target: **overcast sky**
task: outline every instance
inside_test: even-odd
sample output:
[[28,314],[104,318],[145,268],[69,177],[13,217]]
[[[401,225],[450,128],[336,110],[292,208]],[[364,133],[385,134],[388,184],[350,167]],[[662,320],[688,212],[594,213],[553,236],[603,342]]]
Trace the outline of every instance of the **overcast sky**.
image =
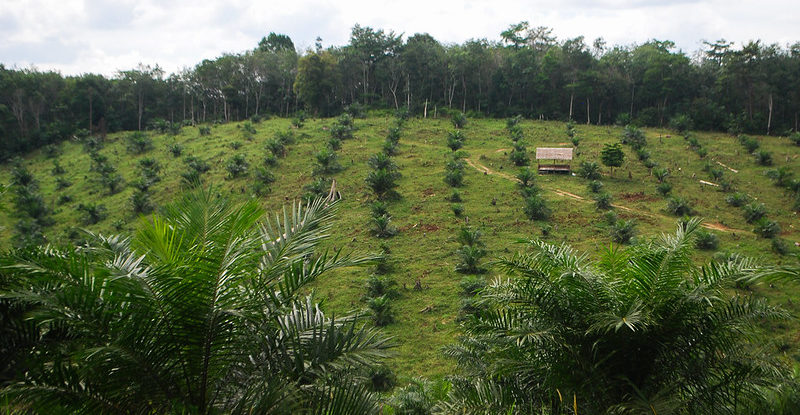
[[589,45],[596,37],[603,37],[609,45],[639,43],[653,38],[675,41],[678,47],[689,53],[702,48],[702,40],[728,39],[740,44],[752,38],[783,45],[800,41],[799,6],[796,0],[718,0],[704,1],[682,0],[584,0],[540,1],[400,0],[389,2],[362,0],[317,1],[311,0],[249,0],[134,0],[101,1],[95,0],[0,0],[0,62],[8,67],[24,68],[33,65],[41,70],[54,69],[66,74],[97,73],[112,75],[118,70],[131,69],[139,63],[158,64],[168,73],[192,66],[204,59],[254,48],[265,34],[275,32],[289,35],[300,50],[313,46],[316,36],[322,37],[324,46],[347,44],[353,24],[409,35],[427,32],[440,41],[460,43],[471,38],[500,39],[499,33],[513,23],[526,20],[533,26],[549,26],[559,39],[584,35]]

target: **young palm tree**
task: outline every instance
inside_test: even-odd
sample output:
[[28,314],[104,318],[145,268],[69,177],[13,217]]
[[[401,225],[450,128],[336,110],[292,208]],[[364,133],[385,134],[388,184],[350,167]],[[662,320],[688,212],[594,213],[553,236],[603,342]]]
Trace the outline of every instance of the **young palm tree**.
[[314,252],[331,228],[334,209],[322,199],[295,205],[272,221],[264,220],[264,211],[253,201],[235,207],[208,192],[193,193],[143,223],[133,238],[98,236],[98,244],[89,248],[58,249],[46,247],[8,254],[1,258],[0,281],[16,281],[13,289],[5,290],[4,296],[28,308],[41,340],[30,350],[26,374],[2,392],[14,407],[46,413],[375,413],[377,404],[371,395],[347,374],[372,365],[384,356],[391,345],[354,315],[334,319],[325,316],[311,297],[302,297],[299,292],[308,283],[331,269],[368,263],[371,258],[356,258],[336,252]]
[[[636,413],[679,414],[758,413],[768,397],[786,386],[787,369],[758,343],[757,325],[766,318],[782,318],[786,314],[751,296],[731,296],[728,291],[737,280],[758,278],[763,274],[750,261],[739,259],[696,267],[692,257],[699,220],[690,220],[673,234],[623,250],[608,248],[596,262],[566,246],[555,246],[536,240],[528,241],[530,251],[499,260],[498,264],[511,278],[497,280],[482,291],[481,298],[488,310],[466,321],[466,336],[447,350],[462,369],[462,376],[454,379],[449,403],[441,404],[452,413],[485,413],[485,408],[493,408],[495,413],[540,413],[546,407],[552,413]],[[796,271],[786,268],[786,275]]]

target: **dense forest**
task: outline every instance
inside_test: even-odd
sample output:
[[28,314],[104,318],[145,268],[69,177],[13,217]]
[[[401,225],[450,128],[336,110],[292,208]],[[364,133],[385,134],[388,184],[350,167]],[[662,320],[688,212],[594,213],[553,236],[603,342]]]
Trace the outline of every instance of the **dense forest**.
[[466,112],[472,116],[503,117],[519,113],[529,118],[569,120],[594,124],[631,123],[646,126],[667,125],[672,119],[691,120],[695,129],[777,134],[797,129],[800,110],[800,42],[787,46],[751,41],[740,46],[724,40],[705,42],[705,49],[690,56],[669,41],[651,40],[641,44],[607,46],[601,38],[589,43],[582,37],[558,40],[547,27],[531,27],[523,21],[500,33],[501,41],[470,40],[460,44],[443,44],[426,33],[407,36],[355,24],[348,45],[323,48],[319,38],[315,48],[298,53],[290,37],[270,32],[254,49],[203,61],[178,73],[167,74],[156,64],[120,71],[111,78],[95,74],[64,76],[56,72],[0,67],[0,159],[75,135],[126,130],[143,130],[158,124],[239,120],[264,115],[287,115],[301,109],[322,117],[334,114],[353,104],[373,108],[406,108],[426,117],[444,109]]

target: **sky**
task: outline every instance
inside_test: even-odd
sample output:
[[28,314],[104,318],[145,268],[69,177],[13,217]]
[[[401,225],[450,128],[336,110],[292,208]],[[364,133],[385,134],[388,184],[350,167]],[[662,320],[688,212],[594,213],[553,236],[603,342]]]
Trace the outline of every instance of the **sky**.
[[549,26],[559,40],[583,35],[589,45],[600,36],[610,45],[626,45],[654,39],[675,41],[677,47],[690,55],[703,47],[702,41],[724,38],[738,45],[756,39],[785,46],[800,41],[800,27],[795,20],[800,10],[796,0],[574,0],[552,1],[528,0],[409,0],[388,2],[363,0],[320,1],[316,0],[133,0],[0,0],[0,63],[10,67],[60,71],[64,75],[96,73],[112,76],[118,71],[134,68],[139,64],[158,65],[168,74],[227,53],[239,53],[255,47],[261,38],[271,32],[289,35],[300,51],[311,48],[319,36],[324,47],[348,43],[351,28],[356,24],[410,36],[416,33],[428,33],[443,43],[461,43],[470,39],[500,40],[500,33],[514,23],[528,21],[531,27]]

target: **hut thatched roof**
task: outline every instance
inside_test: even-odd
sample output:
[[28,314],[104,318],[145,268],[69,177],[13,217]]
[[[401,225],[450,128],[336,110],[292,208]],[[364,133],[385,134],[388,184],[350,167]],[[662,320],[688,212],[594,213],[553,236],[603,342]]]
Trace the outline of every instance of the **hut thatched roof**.
[[573,148],[536,148],[536,160],[572,160]]

